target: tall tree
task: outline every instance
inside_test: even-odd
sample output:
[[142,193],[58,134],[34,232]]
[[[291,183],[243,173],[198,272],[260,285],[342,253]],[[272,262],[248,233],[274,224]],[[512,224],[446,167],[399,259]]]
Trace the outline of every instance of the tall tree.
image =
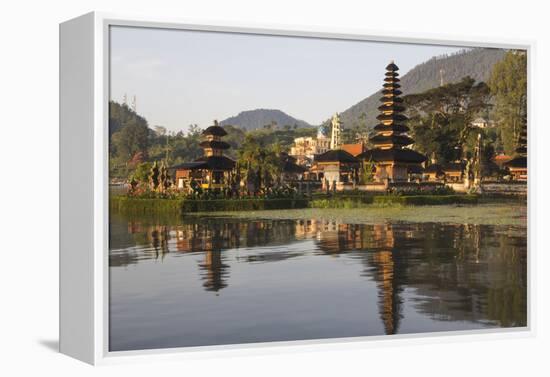
[[268,147],[257,141],[252,135],[248,134],[238,151],[238,164],[245,169],[247,175],[253,174],[259,178],[260,185],[256,188],[260,190],[263,186],[268,185],[280,177],[282,172],[281,147],[278,143],[273,144]]
[[460,82],[449,84],[420,93],[406,96],[404,98],[410,120],[409,124],[412,128],[412,133],[415,140],[415,148],[429,157],[434,157],[438,160],[444,162],[453,161],[461,158],[472,146],[468,147],[471,132],[476,128],[471,123],[479,113],[486,110],[489,106],[490,93],[489,88],[485,83],[481,82],[476,83],[471,77],[465,77]]
[[503,146],[506,154],[513,155],[519,135],[522,129],[526,124],[527,102],[527,57],[525,51],[512,50],[507,52],[504,58],[494,66],[489,83],[491,91],[495,98],[495,113],[497,117],[497,121],[500,127]]

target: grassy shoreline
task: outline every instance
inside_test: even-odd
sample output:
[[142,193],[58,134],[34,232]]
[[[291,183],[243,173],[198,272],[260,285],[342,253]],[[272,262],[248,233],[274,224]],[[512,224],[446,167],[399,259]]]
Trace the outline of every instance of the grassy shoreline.
[[310,199],[304,198],[275,198],[271,199],[259,198],[233,199],[219,199],[201,200],[150,198],[135,198],[124,196],[110,196],[110,208],[114,210],[136,212],[167,212],[182,213],[233,211],[268,210],[281,210],[301,208],[360,208],[368,206],[417,205],[471,204],[476,204],[479,196],[473,195],[417,195],[411,196],[389,195],[355,195],[353,196],[329,196]]
[[350,223],[377,223],[383,221],[439,222],[485,224],[526,225],[526,200],[499,198],[473,195],[406,196],[389,195],[385,196],[369,196],[317,198],[309,201],[305,199],[247,199],[188,201],[181,199],[147,199],[129,198],[125,196],[110,196],[110,211],[140,217],[144,216],[197,217],[222,217],[236,219],[273,219],[305,220],[309,219],[332,220]]

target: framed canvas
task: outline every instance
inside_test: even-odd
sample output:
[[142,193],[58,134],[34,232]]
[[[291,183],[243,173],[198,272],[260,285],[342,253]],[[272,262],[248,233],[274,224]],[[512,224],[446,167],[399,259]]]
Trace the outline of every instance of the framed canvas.
[[531,302],[533,251],[528,249],[531,191],[528,182],[528,140],[533,137],[530,108],[531,42],[468,40],[345,30],[323,30],[262,25],[208,24],[91,13],[60,24],[60,352],[92,364],[130,360],[188,356],[200,351],[212,356],[232,352],[268,352],[272,347],[371,346],[444,340],[532,335],[534,331]]

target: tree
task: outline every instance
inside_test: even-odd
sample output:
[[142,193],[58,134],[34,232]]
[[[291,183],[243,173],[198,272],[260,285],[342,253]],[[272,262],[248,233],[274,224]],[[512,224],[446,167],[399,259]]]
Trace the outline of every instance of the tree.
[[128,162],[136,153],[140,152],[147,153],[149,129],[145,124],[129,123],[125,125],[118,131],[113,134],[111,140],[111,144],[114,148],[116,156],[120,157],[124,162]]
[[160,181],[160,170],[156,161],[155,161],[152,166],[150,172],[149,178],[151,187],[151,189],[155,191],[158,189]]
[[112,100],[109,104],[109,126],[110,146],[109,150],[111,158],[115,164],[125,165],[136,153],[141,152],[146,155],[148,143],[149,130],[147,120],[136,113],[125,104],[120,105]]
[[152,164],[148,162],[144,162],[137,165],[135,170],[131,176],[134,179],[139,183],[145,184],[149,182],[149,176],[151,172]]
[[371,158],[370,160],[363,163],[361,167],[361,172],[360,170],[359,178],[360,184],[366,184],[374,181],[374,177],[375,165]]
[[276,143],[267,148],[257,141],[252,135],[248,134],[238,151],[238,160],[239,166],[245,167],[247,182],[252,182],[252,177],[254,177],[256,182],[256,190],[270,186],[274,179],[278,179],[282,172],[282,161],[280,155],[282,148],[280,144]]
[[158,187],[159,191],[163,192],[167,190],[169,188],[170,184],[170,178],[164,160],[161,164],[159,171],[159,182]]
[[499,62],[494,65],[489,82],[490,89],[495,99],[495,112],[500,129],[503,146],[506,154],[513,155],[519,135],[526,122],[527,104],[527,57],[524,51],[513,50],[506,53],[505,57]]
[[428,156],[435,156],[439,161],[446,162],[461,159],[469,149],[468,142],[471,131],[475,128],[472,124],[473,119],[489,107],[490,92],[488,86],[482,82],[477,83],[471,77],[465,77],[460,82],[446,85],[426,91],[422,93],[405,96],[404,101],[407,108],[416,149]]
[[196,124],[190,124],[188,127],[187,137],[193,137],[200,136],[201,132],[199,126]]

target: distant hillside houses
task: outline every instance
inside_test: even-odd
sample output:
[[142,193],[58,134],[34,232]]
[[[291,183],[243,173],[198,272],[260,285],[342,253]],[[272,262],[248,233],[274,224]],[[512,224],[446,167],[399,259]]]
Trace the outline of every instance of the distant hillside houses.
[[303,165],[310,165],[313,160],[315,155],[322,154],[330,150],[330,142],[331,140],[322,134],[315,137],[301,137],[294,139],[294,145],[292,146],[289,154],[296,159],[298,164]]

